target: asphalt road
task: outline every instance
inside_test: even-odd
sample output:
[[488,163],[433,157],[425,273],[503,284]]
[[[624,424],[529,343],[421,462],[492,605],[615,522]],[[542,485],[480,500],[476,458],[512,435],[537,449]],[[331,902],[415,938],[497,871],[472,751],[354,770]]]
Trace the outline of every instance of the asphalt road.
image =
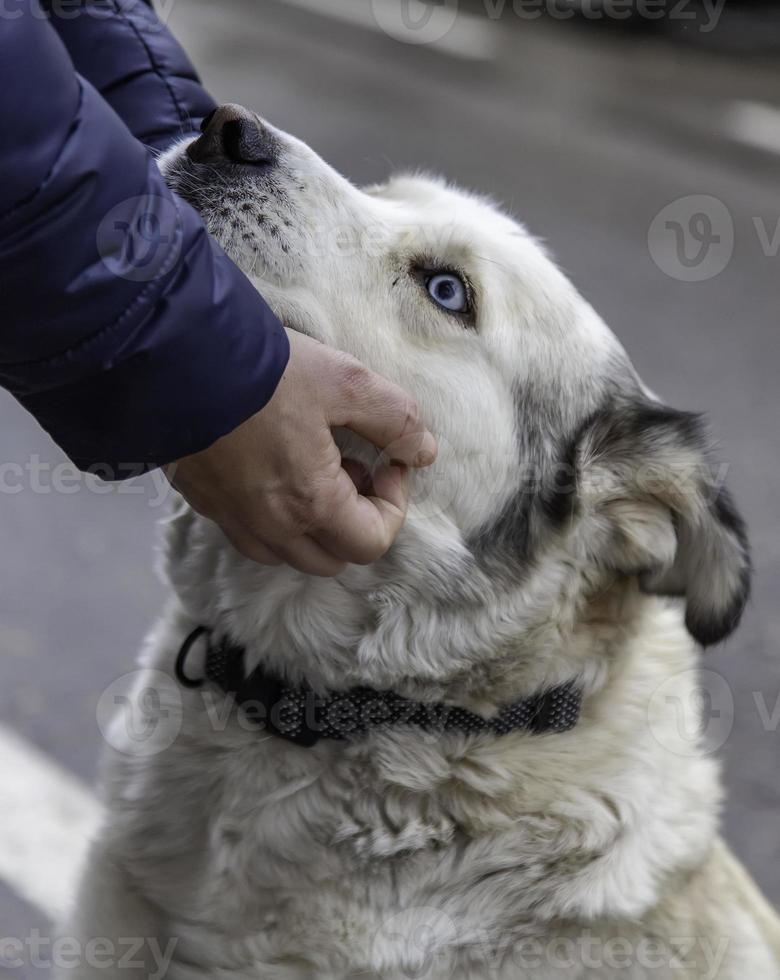
[[[672,405],[709,412],[730,470],[729,480],[752,530],[756,575],[754,598],[740,631],[727,645],[707,655],[706,669],[725,678],[731,700],[715,704],[729,796],[724,815],[726,835],[773,900],[780,903],[780,615],[777,596],[780,566],[777,373],[780,366],[780,195],[780,72],[770,64],[610,31],[505,16],[500,23],[463,21],[455,44],[401,45],[367,20],[362,26],[341,18],[351,0],[337,0],[311,13],[311,0],[260,3],[255,0],[175,0],[170,20],[218,99],[245,103],[305,140],[356,182],[374,181],[403,168],[426,168],[495,196],[545,239],[568,273],[619,334],[647,382]],[[28,466],[23,477],[0,491],[0,718],[67,769],[89,783],[102,742],[94,717],[99,692],[131,667],[139,641],[162,599],[154,571],[154,525],[163,512],[151,479],[103,495],[66,479],[60,453],[9,397],[1,396],[0,461]],[[0,934],[16,935],[41,919],[40,913],[0,887]],[[678,203],[656,221],[664,207],[696,194],[708,199]]]

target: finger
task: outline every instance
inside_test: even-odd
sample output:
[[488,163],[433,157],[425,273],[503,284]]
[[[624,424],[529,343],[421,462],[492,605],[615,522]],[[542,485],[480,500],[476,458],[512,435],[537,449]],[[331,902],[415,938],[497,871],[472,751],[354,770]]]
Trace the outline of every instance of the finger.
[[307,535],[303,535],[281,545],[275,542],[275,549],[286,564],[305,574],[321,577],[334,577],[340,574],[346,569],[348,559],[342,558],[331,553],[317,541]]
[[230,542],[242,555],[262,565],[277,566],[283,564],[283,560],[273,549],[253,535],[248,533],[243,527],[235,527],[222,523],[220,526]]
[[416,402],[406,391],[352,360],[346,360],[334,400],[329,407],[328,421],[330,425],[345,427],[371,442],[380,449],[387,451],[390,458],[411,466],[427,466],[434,462],[437,452],[435,437],[425,428]]
[[367,494],[372,485],[372,481],[371,470],[359,461],[349,458],[343,458],[341,462],[342,467],[349,477],[358,492],[362,494]]
[[369,564],[378,559],[389,549],[403,525],[408,499],[408,474],[405,467],[396,465],[384,465],[376,468],[373,475],[374,496],[360,496],[346,473],[342,471],[340,479],[349,485],[338,488],[344,502],[332,516],[328,526],[311,532],[311,536],[330,554],[345,561],[358,564]]
[[285,542],[268,542],[247,531],[244,527],[223,526],[223,530],[236,549],[246,557],[260,564],[276,566],[287,564],[299,571],[321,577],[330,577],[340,574],[346,567],[345,561],[331,555],[321,546],[304,534]]
[[436,442],[432,434],[426,431],[410,433],[393,440],[382,448],[377,463],[384,465],[400,464],[414,468],[429,466],[435,461],[438,450]]

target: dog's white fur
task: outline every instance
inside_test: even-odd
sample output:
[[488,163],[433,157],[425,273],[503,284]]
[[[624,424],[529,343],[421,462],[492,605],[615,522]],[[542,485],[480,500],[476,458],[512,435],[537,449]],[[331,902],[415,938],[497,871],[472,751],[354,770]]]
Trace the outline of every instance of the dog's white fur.
[[[371,567],[351,567],[336,580],[311,579],[288,569],[260,568],[238,556],[215,526],[182,507],[169,526],[166,567],[173,598],[145,648],[138,692],[154,686],[165,700],[156,721],[179,735],[157,755],[140,754],[130,735],[118,726],[105,779],[107,819],[89,861],[66,933],[82,938],[135,936],[173,945],[169,980],[370,980],[503,980],[596,978],[780,979],[780,929],[773,913],[718,838],[718,765],[679,717],[694,710],[699,648],[684,626],[731,616],[748,565],[736,529],[711,509],[701,489],[698,446],[656,424],[649,436],[620,433],[620,410],[600,412],[606,400],[651,403],[616,339],[528,233],[489,203],[427,178],[406,177],[367,191],[356,190],[299,141],[276,132],[280,157],[271,175],[220,172],[190,164],[178,146],[161,163],[172,184],[198,206],[211,228],[286,323],[349,353],[414,392],[442,450],[435,468],[413,476],[410,517],[391,553]],[[180,690],[170,677],[181,640],[197,624],[218,625],[246,647],[251,665],[263,661],[292,680],[334,689],[366,685],[469,707],[486,715],[541,688],[574,679],[586,693],[580,724],[564,735],[438,736],[402,727],[304,750],[227,716],[216,692]],[[477,313],[467,324],[436,307],[415,270],[420,266],[461,270],[473,285]],[[564,445],[576,470],[576,506],[555,520],[538,511],[549,467]],[[695,473],[681,491],[639,485],[636,467],[649,459],[666,473]],[[372,464],[372,449],[341,433],[345,454]],[[529,465],[539,483],[517,502]],[[158,975],[152,957],[145,966],[116,976]],[[647,593],[652,588],[686,596],[674,601]],[[84,965],[78,977],[107,976]]]

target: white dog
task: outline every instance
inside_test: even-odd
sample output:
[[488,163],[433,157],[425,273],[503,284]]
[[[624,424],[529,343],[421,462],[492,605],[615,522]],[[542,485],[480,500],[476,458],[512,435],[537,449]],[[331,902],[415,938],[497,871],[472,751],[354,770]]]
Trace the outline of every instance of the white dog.
[[[642,386],[617,340],[526,231],[490,203],[428,178],[404,177],[364,191],[351,186],[302,143],[229,105],[208,119],[203,137],[168,153],[161,164],[172,186],[189,199],[285,323],[356,357],[413,393],[441,447],[431,471],[412,474],[410,515],[397,542],[382,560],[327,580],[254,564],[238,555],[215,525],[182,507],[169,526],[166,567],[173,598],[144,651],[138,703],[162,734],[158,753],[143,752],[119,729],[104,781],[108,816],[88,862],[67,933],[82,939],[135,937],[146,964],[115,975],[220,980],[550,980],[556,978],[779,980],[780,927],[771,909],[718,837],[719,768],[692,729],[700,646],[719,641],[736,627],[750,587],[744,528],[723,487],[713,481],[698,419],[663,406]],[[352,435],[338,433],[344,455],[371,468],[377,453]],[[84,962],[79,977],[114,976]]]

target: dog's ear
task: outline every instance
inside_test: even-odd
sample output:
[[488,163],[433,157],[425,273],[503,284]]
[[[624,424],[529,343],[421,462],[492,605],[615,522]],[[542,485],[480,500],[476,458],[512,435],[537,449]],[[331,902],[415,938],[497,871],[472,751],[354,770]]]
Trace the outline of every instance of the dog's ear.
[[686,598],[686,626],[693,637],[704,646],[721,641],[736,628],[749,596],[751,571],[748,543],[744,525],[723,485],[722,475],[709,466],[704,428],[699,417],[644,400],[615,402],[592,417],[580,431],[576,443],[579,503],[586,530],[586,547],[594,560],[620,574],[637,574],[644,591]]

